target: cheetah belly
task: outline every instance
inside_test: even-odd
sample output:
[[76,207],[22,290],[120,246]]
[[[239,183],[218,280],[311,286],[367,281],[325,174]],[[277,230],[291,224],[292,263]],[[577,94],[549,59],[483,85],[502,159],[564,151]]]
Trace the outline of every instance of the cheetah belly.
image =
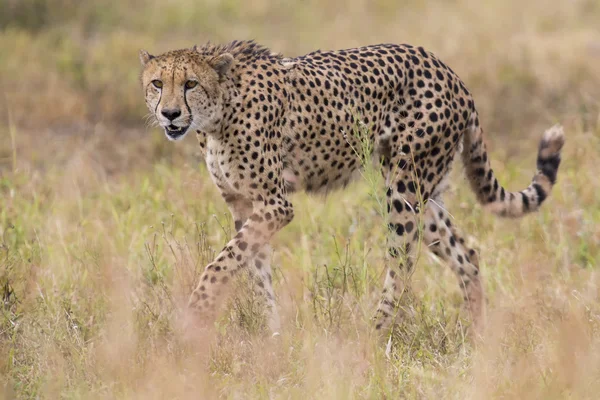
[[360,176],[361,161],[358,155],[344,138],[341,132],[333,138],[318,138],[303,140],[290,139],[286,143],[286,151],[284,157],[284,168],[282,176],[289,191],[303,191],[317,193],[325,193],[345,186]]

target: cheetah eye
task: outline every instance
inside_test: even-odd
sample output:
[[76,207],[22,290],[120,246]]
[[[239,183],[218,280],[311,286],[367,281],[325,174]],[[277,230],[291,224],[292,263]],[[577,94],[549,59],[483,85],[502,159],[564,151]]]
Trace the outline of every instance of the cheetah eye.
[[152,83],[155,87],[160,89],[164,86],[163,85],[162,81],[158,80],[153,80]]
[[188,80],[187,82],[186,80],[185,87],[187,89],[191,89],[197,86],[198,82],[196,81]]

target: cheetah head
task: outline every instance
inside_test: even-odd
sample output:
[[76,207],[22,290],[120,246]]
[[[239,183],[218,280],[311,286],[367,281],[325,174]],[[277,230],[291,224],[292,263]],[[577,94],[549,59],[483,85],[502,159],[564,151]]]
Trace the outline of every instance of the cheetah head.
[[172,141],[182,139],[188,131],[195,129],[207,133],[218,131],[222,120],[224,91],[223,84],[224,78],[232,66],[234,59],[230,53],[208,56],[199,53],[195,47],[191,49],[176,50],[154,57],[144,50],[140,51],[140,58],[143,68],[141,79],[148,109],[165,131],[167,138]]

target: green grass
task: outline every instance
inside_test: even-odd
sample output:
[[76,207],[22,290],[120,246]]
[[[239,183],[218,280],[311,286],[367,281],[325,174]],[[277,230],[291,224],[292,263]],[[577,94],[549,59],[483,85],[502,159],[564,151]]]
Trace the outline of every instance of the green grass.
[[[478,391],[489,394],[563,398],[565,392],[578,397],[597,387],[599,313],[597,283],[599,201],[586,186],[596,178],[576,161],[573,150],[587,138],[580,134],[570,135],[559,186],[542,211],[521,221],[499,221],[477,209],[465,183],[449,196],[450,210],[464,230],[470,233],[480,249],[489,303],[489,332],[477,349],[465,337],[467,320],[459,313],[462,300],[454,276],[435,260],[423,255],[412,280],[414,296],[406,306],[412,311],[395,333],[393,350],[388,360],[371,331],[370,319],[377,302],[383,268],[385,230],[374,208],[368,184],[357,184],[324,200],[301,195],[294,197],[297,219],[275,239],[276,288],[283,320],[283,337],[273,342],[253,321],[259,310],[247,301],[235,301],[223,321],[219,341],[208,353],[189,353],[177,330],[177,306],[184,301],[200,271],[230,235],[232,222],[205,170],[194,164],[169,165],[161,162],[148,169],[110,180],[84,161],[74,162],[64,170],[46,172],[43,179],[16,172],[2,181],[1,250],[0,282],[3,289],[2,350],[4,382],[21,396],[112,397],[185,397],[199,389],[210,395],[287,398],[291,397],[378,398],[403,393],[408,397],[478,397]],[[522,169],[511,165],[498,173],[504,182]]]
[[[0,0],[0,311],[0,394],[5,398],[367,398],[595,398],[600,388],[600,331],[600,178],[599,71],[597,22],[600,10],[595,1],[554,2],[534,1],[450,2],[335,1],[328,2],[142,1]],[[515,191],[526,186],[534,172],[536,146],[544,128],[558,121],[565,125],[567,140],[557,186],[539,213],[517,220],[500,220],[479,208],[458,164],[445,202],[457,225],[479,251],[488,302],[488,325],[480,343],[466,337],[468,321],[461,308],[463,299],[454,275],[434,257],[421,253],[404,306],[405,321],[395,329],[390,353],[373,333],[371,320],[379,299],[384,271],[386,230],[381,211],[382,185],[375,170],[367,169],[361,182],[325,198],[294,194],[295,220],[274,238],[273,268],[283,334],[274,341],[265,330],[259,301],[241,282],[219,324],[217,338],[211,347],[191,345],[182,334],[179,312],[204,267],[229,239],[234,224],[202,164],[193,137],[176,146],[167,142],[161,132],[144,128],[144,103],[139,87],[139,47],[155,52],[201,42],[253,38],[291,56],[318,48],[337,48],[379,42],[406,42],[428,46],[451,66],[474,93],[486,129],[495,172],[505,186]]]

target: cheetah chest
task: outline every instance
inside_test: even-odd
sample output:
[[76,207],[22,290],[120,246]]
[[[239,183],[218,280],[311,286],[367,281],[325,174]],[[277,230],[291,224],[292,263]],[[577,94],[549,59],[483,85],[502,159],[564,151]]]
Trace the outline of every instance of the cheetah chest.
[[233,172],[230,157],[225,146],[216,139],[208,135],[206,145],[206,152],[205,161],[213,181],[222,193],[233,194],[237,194],[239,191],[233,183],[231,179]]

